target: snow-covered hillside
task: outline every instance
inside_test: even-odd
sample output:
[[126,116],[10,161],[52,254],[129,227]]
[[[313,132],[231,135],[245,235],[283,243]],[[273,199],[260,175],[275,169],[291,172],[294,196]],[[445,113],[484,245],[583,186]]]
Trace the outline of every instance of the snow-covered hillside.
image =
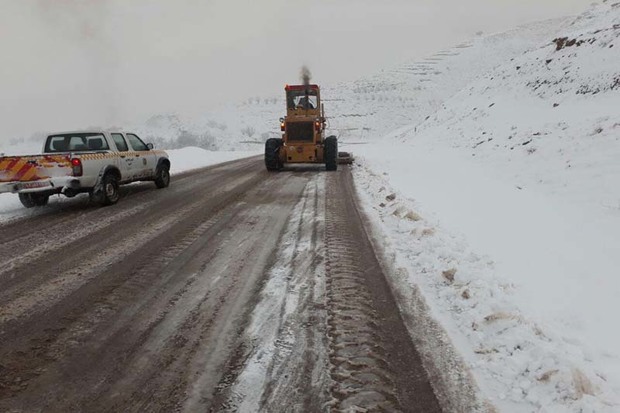
[[395,250],[394,265],[409,274],[397,273],[394,284],[403,289],[420,287],[434,317],[439,319],[472,371],[485,396],[502,411],[620,411],[620,333],[617,328],[620,300],[620,129],[620,3],[603,2],[569,24],[543,29],[544,41],[527,52],[514,55],[501,53],[500,65],[479,75],[447,100],[428,118],[392,133],[377,144],[361,146],[356,151],[362,158],[356,172],[360,188],[374,219],[382,228],[388,250]]
[[[502,63],[506,57],[515,57],[545,40],[550,27],[559,27],[567,21],[562,19],[529,25],[526,30],[521,29],[486,37],[481,37],[440,52],[421,62],[411,61],[368,77],[350,82],[334,85],[324,85],[322,93],[326,107],[331,132],[339,137],[341,142],[363,142],[372,141],[398,128],[418,123],[438,109],[443,102],[478,76]],[[198,116],[191,116],[175,113],[154,115],[145,120],[123,125],[125,129],[137,132],[139,136],[161,148],[172,149],[188,146],[198,146],[208,150],[260,150],[266,138],[279,136],[278,119],[285,114],[284,84],[297,82],[295,73],[288,79],[283,79],[281,90],[275,90],[272,96],[263,97],[253,96],[237,104],[227,104]],[[0,152],[21,153],[39,149],[44,133],[37,133],[28,138],[17,139],[15,144],[3,146],[0,142]]]

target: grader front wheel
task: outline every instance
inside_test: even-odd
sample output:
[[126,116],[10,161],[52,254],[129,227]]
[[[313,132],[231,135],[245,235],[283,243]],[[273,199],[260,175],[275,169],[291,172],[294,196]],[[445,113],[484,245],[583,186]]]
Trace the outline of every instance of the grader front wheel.
[[283,166],[280,160],[279,152],[282,145],[282,139],[275,138],[271,138],[266,141],[265,146],[265,153],[264,157],[265,161],[265,165],[268,171],[279,171]]
[[336,136],[330,136],[325,139],[324,147],[325,161],[326,171],[336,171],[338,163],[338,144]]

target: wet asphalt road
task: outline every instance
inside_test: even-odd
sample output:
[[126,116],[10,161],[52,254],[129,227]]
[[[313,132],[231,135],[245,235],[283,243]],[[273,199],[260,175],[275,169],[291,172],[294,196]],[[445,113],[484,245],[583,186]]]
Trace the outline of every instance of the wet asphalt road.
[[[156,190],[151,182],[126,186],[119,204],[101,209],[82,199],[51,205],[30,216],[0,226],[0,411],[274,411],[351,411],[355,406],[373,411],[440,412],[426,373],[407,333],[362,224],[348,166],[330,174],[322,168],[302,167],[276,173],[265,172],[261,158],[248,158],[175,176],[168,189]],[[265,308],[272,309],[268,284],[279,276],[287,287],[279,297],[296,297],[271,318],[275,326],[272,345],[252,337],[262,337],[253,328]],[[265,368],[262,380],[252,382],[252,359]]]

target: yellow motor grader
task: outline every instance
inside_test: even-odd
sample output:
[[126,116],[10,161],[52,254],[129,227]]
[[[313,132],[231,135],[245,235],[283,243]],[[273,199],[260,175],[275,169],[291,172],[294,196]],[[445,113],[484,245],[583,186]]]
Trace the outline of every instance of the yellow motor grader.
[[301,85],[285,85],[287,108],[287,115],[279,120],[283,138],[269,138],[265,144],[265,164],[268,171],[279,171],[287,164],[311,163],[316,164],[325,164],[326,170],[331,171],[337,170],[338,160],[338,142],[335,136],[325,137],[326,119],[320,97],[320,87],[314,84],[305,84]]

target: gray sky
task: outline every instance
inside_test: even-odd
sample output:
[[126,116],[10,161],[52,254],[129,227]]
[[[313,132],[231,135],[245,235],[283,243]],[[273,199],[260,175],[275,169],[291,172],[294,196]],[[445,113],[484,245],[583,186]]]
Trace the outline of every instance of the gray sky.
[[169,111],[197,114],[219,103],[281,93],[283,84],[297,82],[300,68],[304,63],[310,67],[315,82],[322,83],[354,79],[411,58],[422,58],[440,49],[452,46],[470,38],[479,30],[487,33],[505,30],[526,22],[579,13],[590,4],[589,0],[187,0],[0,0],[0,140],[29,135],[37,130],[64,130],[96,125],[121,125],[123,121]]

